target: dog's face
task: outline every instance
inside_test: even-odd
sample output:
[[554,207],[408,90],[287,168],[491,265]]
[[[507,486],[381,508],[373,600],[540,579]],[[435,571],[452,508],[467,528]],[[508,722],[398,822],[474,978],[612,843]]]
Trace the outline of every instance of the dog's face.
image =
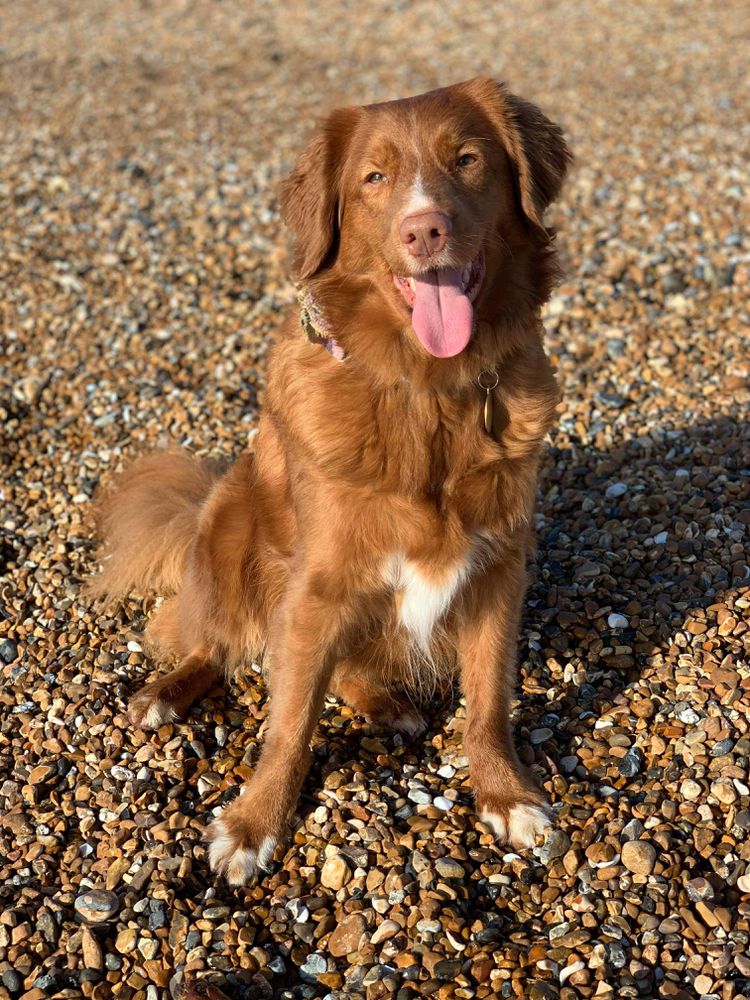
[[471,339],[476,311],[489,308],[498,271],[529,240],[546,240],[542,212],[559,191],[570,158],[561,131],[534,107],[510,95],[502,86],[490,80],[478,79],[409,99],[334,112],[320,127],[282,190],[282,209],[296,241],[295,276],[304,281],[327,269],[334,269],[338,279],[367,276],[411,325],[424,350],[436,357],[452,357],[462,352]]

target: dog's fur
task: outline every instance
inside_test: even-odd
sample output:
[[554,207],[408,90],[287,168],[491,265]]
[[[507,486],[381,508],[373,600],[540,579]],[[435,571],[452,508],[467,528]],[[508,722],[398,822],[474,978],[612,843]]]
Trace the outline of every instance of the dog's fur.
[[[252,780],[209,830],[211,866],[238,885],[267,863],[291,816],[308,766],[309,741],[328,690],[371,719],[415,735],[424,722],[403,689],[419,690],[457,667],[468,707],[465,740],[479,812],[501,839],[523,848],[549,823],[544,797],[517,759],[508,717],[516,675],[516,637],[524,591],[540,448],[558,402],[558,387],[543,349],[540,310],[557,278],[552,233],[544,227],[543,213],[560,189],[570,157],[561,132],[540,111],[489,79],[477,79],[411,99],[336,111],[320,125],[281,191],[282,212],[294,238],[294,277],[309,289],[347,358],[343,363],[303,335],[297,310],[290,315],[269,361],[268,388],[255,448],[222,476],[181,452],[166,452],[137,461],[102,498],[100,516],[105,559],[94,589],[107,597],[148,586],[169,595],[150,625],[149,638],[183,658],[178,668],[140,691],[129,705],[132,724],[153,728],[182,715],[221,676],[263,654],[270,678],[270,720],[262,754]],[[428,266],[464,265],[482,251],[486,272],[475,306],[475,328],[469,345],[455,358],[433,358],[415,338],[407,305],[391,276],[417,274],[421,265],[407,255],[399,238],[399,223],[413,208],[436,207],[453,221],[448,247]],[[482,416],[485,396],[476,379],[485,371],[498,373],[491,435],[485,432]],[[376,170],[388,180],[368,181]]]

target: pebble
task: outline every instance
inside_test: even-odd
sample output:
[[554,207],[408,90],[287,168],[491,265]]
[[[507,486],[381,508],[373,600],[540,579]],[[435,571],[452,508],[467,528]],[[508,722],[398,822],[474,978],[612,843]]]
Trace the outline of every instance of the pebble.
[[608,626],[613,629],[623,629],[629,627],[629,620],[623,615],[615,613],[611,613],[608,617]]
[[547,864],[551,861],[564,856],[570,847],[571,842],[569,837],[563,830],[557,829],[553,829],[546,837],[544,843],[540,846],[534,848],[534,853],[542,863]]
[[439,875],[444,878],[453,879],[460,879],[465,878],[466,874],[465,870],[460,863],[450,858],[438,858],[435,863],[435,867]]
[[533,729],[531,732],[530,737],[532,744],[538,745],[543,743],[552,738],[553,734],[552,730],[546,727]]
[[305,961],[300,966],[300,972],[304,975],[316,979],[328,970],[328,963],[325,957],[318,953],[312,952],[307,957]]
[[18,658],[18,648],[17,643],[9,639],[3,639],[0,643],[0,657],[7,665],[12,663]]
[[701,797],[704,793],[702,787],[694,779],[685,779],[680,786],[680,793],[687,801],[694,801]]
[[366,922],[363,916],[357,912],[349,915],[342,920],[333,931],[328,942],[328,951],[335,957],[343,957],[357,950],[361,936],[366,930]]
[[344,857],[340,855],[336,855],[327,858],[322,868],[320,876],[320,881],[323,886],[334,890],[338,890],[348,883],[351,878],[351,871]]
[[605,493],[606,499],[617,499],[625,495],[628,490],[627,484],[623,482],[617,482],[608,487]]
[[653,870],[657,857],[657,852],[653,845],[646,841],[639,840],[625,842],[622,846],[621,852],[622,862],[629,871],[641,875],[649,875]]
[[376,928],[371,937],[371,944],[377,945],[393,937],[401,931],[401,926],[395,921],[390,919],[386,919]]
[[118,912],[120,904],[118,897],[114,892],[101,889],[92,889],[77,897],[74,904],[77,914],[88,923],[94,924],[106,922],[112,919]]

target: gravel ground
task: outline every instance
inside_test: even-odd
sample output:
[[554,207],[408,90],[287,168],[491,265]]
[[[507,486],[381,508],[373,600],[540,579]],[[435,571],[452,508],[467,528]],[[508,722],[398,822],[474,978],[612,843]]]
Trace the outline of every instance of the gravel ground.
[[[503,10],[476,2],[285,5],[169,0],[161,3],[31,0],[2,8],[0,190],[4,350],[0,378],[0,450],[6,468],[0,502],[0,656],[4,664],[0,698],[0,998],[79,997],[162,1000],[191,978],[214,983],[235,1000],[271,997],[617,998],[750,996],[750,571],[749,355],[747,341],[750,240],[747,227],[750,8],[745,4],[510,1]],[[251,772],[266,713],[264,687],[257,676],[201,704],[189,721],[148,735],[126,728],[125,699],[152,671],[136,639],[154,599],[146,595],[104,612],[88,609],[79,584],[94,565],[87,509],[94,489],[124,458],[174,439],[203,453],[239,454],[256,424],[267,340],[293,295],[284,270],[274,189],[314,117],[331,105],[409,94],[481,72],[499,75],[565,125],[578,161],[564,198],[553,212],[568,275],[548,309],[549,349],[562,374],[566,404],[545,465],[539,500],[539,552],[523,630],[517,732],[523,756],[543,778],[560,820],[557,832],[525,857],[503,853],[474,817],[461,743],[464,711],[460,701],[438,706],[419,746],[367,726],[333,701],[327,705],[292,841],[277,853],[274,874],[237,893],[209,878],[201,835],[209,818]]]

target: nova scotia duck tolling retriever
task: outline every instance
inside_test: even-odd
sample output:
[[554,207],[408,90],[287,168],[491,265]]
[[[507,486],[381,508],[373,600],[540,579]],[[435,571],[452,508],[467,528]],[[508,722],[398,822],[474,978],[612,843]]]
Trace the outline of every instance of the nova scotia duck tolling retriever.
[[336,110],[321,122],[280,191],[282,215],[292,237],[292,275],[300,292],[269,357],[267,391],[254,448],[223,473],[178,450],[145,456],[121,473],[99,499],[104,569],[92,586],[104,598],[151,588],[164,597],[146,633],[150,644],[181,659],[176,668],[136,693],[128,706],[131,725],[152,729],[179,718],[213,685],[261,657],[270,688],[269,722],[254,776],[208,828],[210,865],[233,885],[241,885],[268,864],[287,831],[309,764],[311,738],[328,691],[373,722],[416,737],[425,727],[418,695],[455,674],[466,700],[465,744],[479,819],[516,850],[531,846],[551,821],[545,796],[517,757],[509,716],[516,680],[517,637],[533,531],[536,481],[541,449],[560,397],[544,348],[540,311],[557,279],[554,233],[544,223],[545,209],[558,195],[571,158],[560,128],[534,106],[491,79],[479,78],[408,99]]

